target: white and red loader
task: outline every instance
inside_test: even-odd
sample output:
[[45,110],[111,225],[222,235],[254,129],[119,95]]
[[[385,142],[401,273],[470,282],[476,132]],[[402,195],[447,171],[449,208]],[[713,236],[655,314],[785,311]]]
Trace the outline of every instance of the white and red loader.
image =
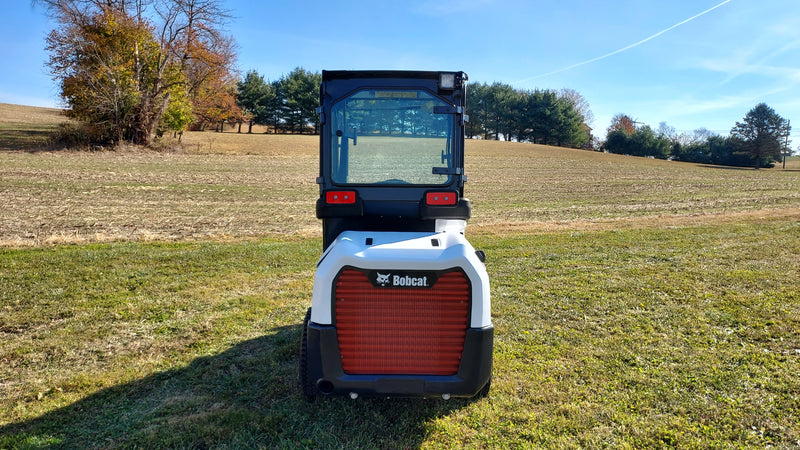
[[463,197],[466,74],[459,72],[360,71],[323,71],[320,100],[320,198],[315,209],[323,224],[323,254],[317,265],[312,301],[303,326],[300,361],[300,381],[304,395],[311,398],[321,395],[428,397],[471,397],[489,392],[492,368],[493,328],[491,320],[489,282],[482,252],[475,250],[463,236],[471,210],[469,201]]

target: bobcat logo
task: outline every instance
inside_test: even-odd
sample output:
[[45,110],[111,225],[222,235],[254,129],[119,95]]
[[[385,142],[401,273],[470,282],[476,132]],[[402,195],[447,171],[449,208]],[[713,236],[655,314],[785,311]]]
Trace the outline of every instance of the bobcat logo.
[[376,272],[377,276],[376,279],[376,283],[382,286],[386,286],[388,283],[389,285],[391,273],[387,274],[381,274]]

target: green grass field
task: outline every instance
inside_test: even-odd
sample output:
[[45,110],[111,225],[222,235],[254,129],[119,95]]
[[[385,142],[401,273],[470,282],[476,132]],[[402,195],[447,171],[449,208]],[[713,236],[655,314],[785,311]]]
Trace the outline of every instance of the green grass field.
[[319,224],[314,217],[316,162],[315,137],[188,133],[184,152],[0,152],[0,416],[0,448],[419,448],[767,448],[800,447],[800,172],[790,164],[789,170],[736,170],[510,143],[468,142],[468,192],[475,214],[467,231],[471,242],[488,254],[496,335],[492,392],[481,400],[322,399],[310,404],[301,397],[296,372],[301,320],[310,302],[315,262],[320,252]]

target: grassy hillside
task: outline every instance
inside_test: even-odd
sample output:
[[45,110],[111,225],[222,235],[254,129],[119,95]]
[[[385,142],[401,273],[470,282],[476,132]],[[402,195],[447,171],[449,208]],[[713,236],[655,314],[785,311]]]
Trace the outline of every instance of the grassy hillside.
[[[0,151],[0,436],[0,449],[49,447],[238,448],[630,448],[791,448],[800,446],[800,214],[800,171],[718,168],[515,143],[468,141],[468,196],[474,202],[469,241],[485,251],[492,284],[492,317],[496,330],[493,388],[488,398],[474,401],[334,399],[305,403],[296,380],[301,321],[310,302],[315,264],[320,252],[319,223],[313,213],[317,195],[317,137],[307,136],[239,135],[235,133],[187,133],[183,151],[41,152]],[[58,114],[43,113],[57,123]]]
[[0,103],[0,150],[31,150],[46,147],[49,141],[51,132],[57,128],[58,124],[67,120],[60,109],[33,107]]

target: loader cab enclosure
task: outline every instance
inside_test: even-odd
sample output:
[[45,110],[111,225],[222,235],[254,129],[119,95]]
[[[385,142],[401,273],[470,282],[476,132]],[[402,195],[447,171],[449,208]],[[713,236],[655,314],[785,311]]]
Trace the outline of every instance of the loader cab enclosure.
[[323,225],[323,255],[318,263],[312,301],[303,328],[300,361],[300,381],[305,396],[346,395],[356,399],[360,395],[470,397],[488,391],[491,376],[493,335],[490,313],[489,283],[482,252],[476,252],[463,235],[472,209],[464,195],[464,141],[466,74],[459,72],[359,71],[323,71],[320,95],[320,195],[315,210]]

